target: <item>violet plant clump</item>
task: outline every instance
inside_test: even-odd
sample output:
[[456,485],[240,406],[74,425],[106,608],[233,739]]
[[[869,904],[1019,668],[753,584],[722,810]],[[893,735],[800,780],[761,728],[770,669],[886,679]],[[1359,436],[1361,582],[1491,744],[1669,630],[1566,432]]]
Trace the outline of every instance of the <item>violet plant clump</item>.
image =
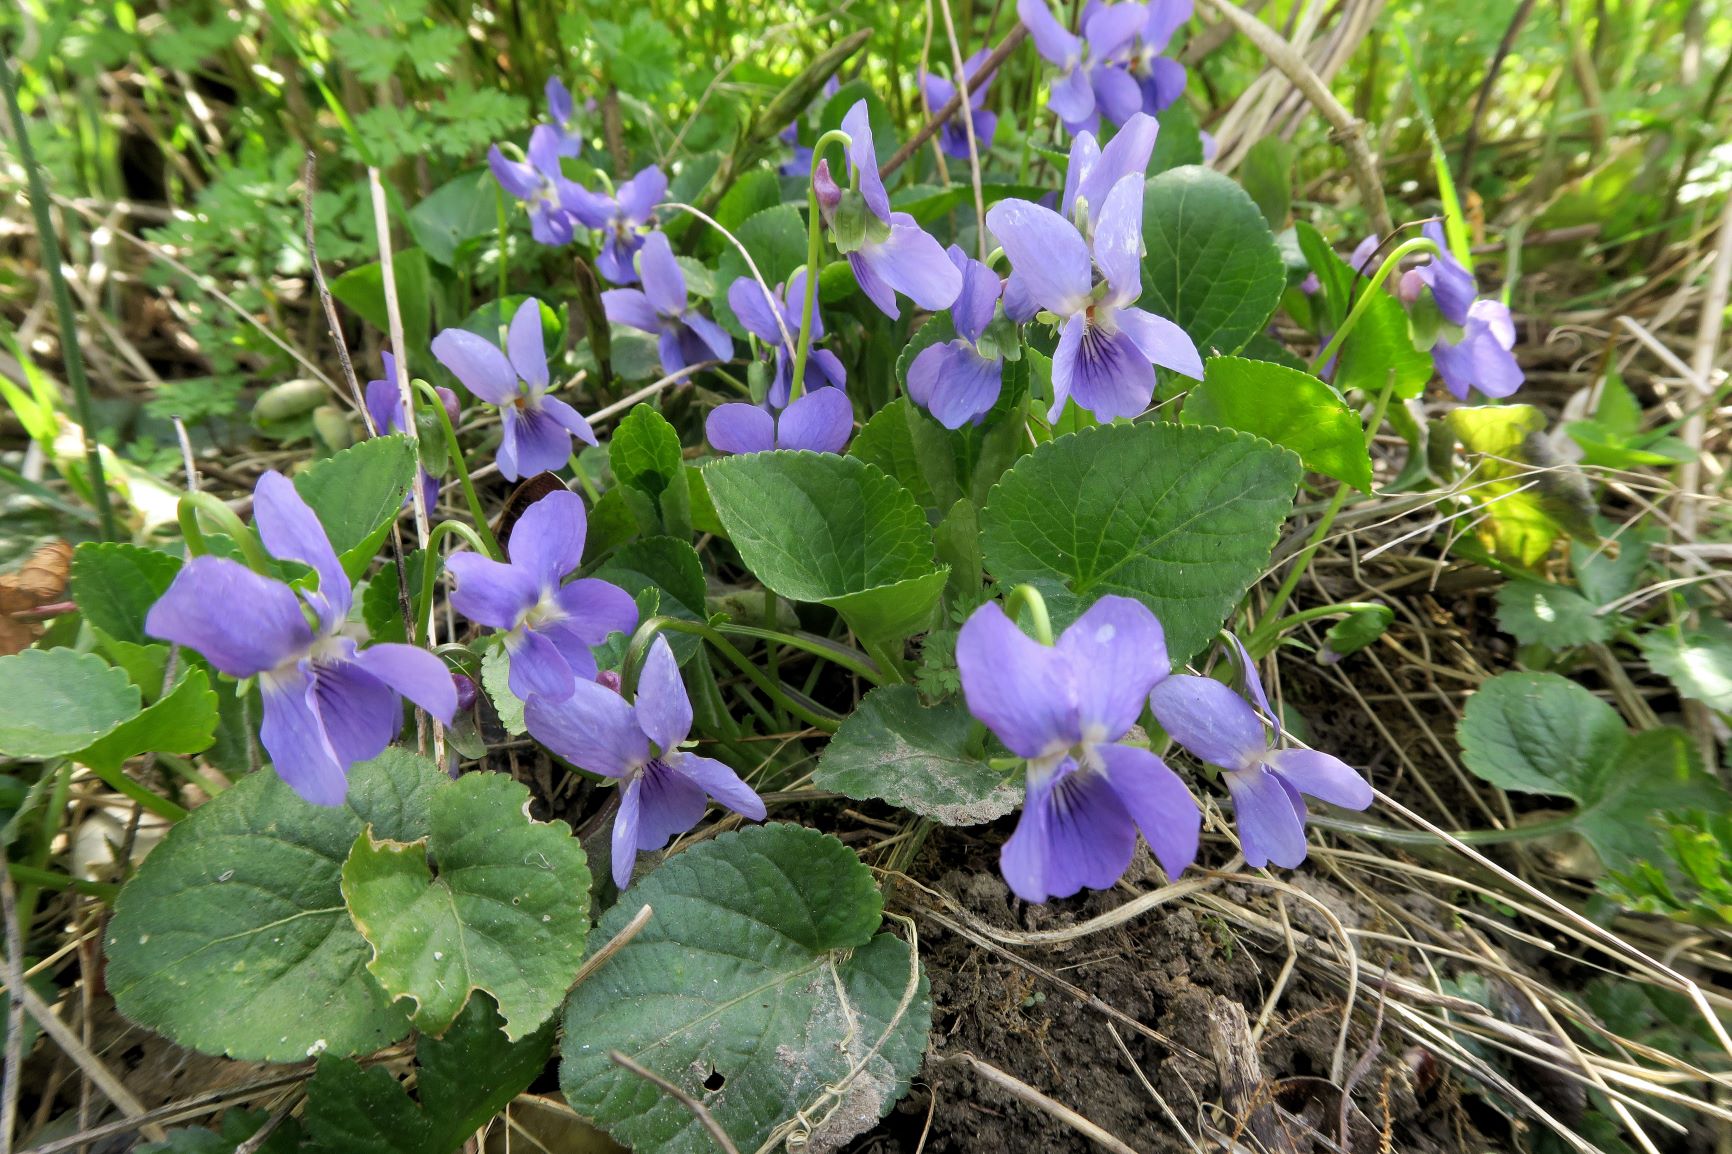
[[600,294],[608,320],[658,336],[658,357],[664,374],[675,375],[698,363],[710,361],[728,362],[733,356],[733,339],[718,323],[690,306],[685,276],[664,233],[654,232],[647,237],[638,255],[641,288],[610,289]]

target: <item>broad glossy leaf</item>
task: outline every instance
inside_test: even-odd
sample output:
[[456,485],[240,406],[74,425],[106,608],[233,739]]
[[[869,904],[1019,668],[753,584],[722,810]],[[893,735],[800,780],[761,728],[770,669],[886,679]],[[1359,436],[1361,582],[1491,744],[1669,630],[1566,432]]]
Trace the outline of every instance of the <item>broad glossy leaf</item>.
[[1189,165],[1161,173],[1148,181],[1144,201],[1143,293],[1139,306],[1178,323],[1193,339],[1202,357],[1235,353],[1268,322],[1285,286],[1285,267],[1273,235],[1254,201],[1230,178],[1199,166]]
[[888,1111],[919,1066],[931,1018],[925,977],[916,973],[906,942],[880,933],[881,899],[870,873],[845,845],[811,829],[777,823],[731,832],[676,855],[629,889],[598,925],[596,940],[609,940],[645,905],[655,911],[645,929],[573,993],[566,1010],[560,1081],[567,1102],[634,1149],[670,1154],[709,1154],[714,1144],[690,1112],[653,1086],[607,1060],[609,1050],[621,1050],[700,1100],[742,1151],[760,1148],[777,1125],[799,1113],[829,1120],[810,1136],[812,1149],[838,1149]]
[[[417,248],[408,248],[393,253],[394,276],[405,343],[411,351],[427,348],[431,326],[431,280],[426,253]],[[348,271],[337,277],[330,285],[331,295],[355,311],[382,333],[390,333],[388,309],[384,292],[382,265],[376,261]]]
[[553,1023],[520,1041],[511,1043],[502,1030],[499,1014],[485,998],[475,998],[442,1038],[420,1035],[416,1048],[417,1104],[386,1066],[364,1069],[350,1060],[325,1055],[307,1086],[306,1120],[311,1150],[333,1154],[451,1154],[542,1073],[553,1043]]
[[610,465],[618,482],[658,499],[680,475],[683,463],[679,435],[660,413],[647,404],[639,404],[621,419],[609,443],[608,453]]
[[374,559],[415,477],[417,460],[413,443],[404,436],[395,434],[368,439],[327,459],[319,461],[294,477],[295,489],[317,515],[351,580],[359,579]]
[[430,762],[397,748],[380,757],[352,768],[346,806],[322,807],[305,802],[269,770],[249,775],[180,822],[122,890],[105,941],[109,987],[125,1016],[190,1048],[254,1061],[291,1062],[322,1054],[370,1053],[405,1036],[411,1023],[365,969],[371,951],[349,917],[340,888],[341,868],[361,830],[369,825],[383,835],[408,842],[427,835],[429,795],[446,779]]
[[1265,136],[1249,149],[1239,170],[1239,178],[1247,193],[1257,205],[1272,230],[1281,230],[1287,226],[1292,197],[1292,171],[1294,160],[1293,144],[1279,136]]
[[143,646],[153,640],[144,633],[144,621],[150,607],[165,592],[182,565],[181,559],[166,553],[119,542],[87,542],[78,546],[73,555],[69,587],[72,598],[86,621],[117,641]]
[[1225,430],[1155,423],[1095,428],[1057,439],[1036,449],[1005,474],[981,515],[988,572],[1004,586],[1030,582],[1043,593],[1056,625],[1066,625],[1104,593],[1138,597],[1161,618],[1171,659],[1180,664],[1206,646],[1234,605],[1266,566],[1301,475],[1298,457],[1257,437]]
[[889,640],[915,633],[928,622],[944,586],[946,571],[933,563],[932,535],[925,516],[911,495],[881,470],[855,458],[805,452],[776,451],[732,457],[706,465],[705,476],[717,513],[751,572],[769,588],[788,599],[831,605],[841,612],[855,631],[870,640]]
[[590,876],[583,850],[564,822],[542,823],[527,818],[528,788],[502,774],[477,771],[432,792],[429,835],[425,840],[401,841],[363,830],[342,870],[342,891],[355,924],[374,950],[367,968],[393,998],[414,1000],[413,1024],[424,1032],[443,1034],[478,989],[493,997],[506,1021],[506,1035],[515,1041],[543,1025],[561,1003],[581,961],[588,926]]
[[1212,425],[1255,434],[1298,453],[1306,468],[1370,492],[1371,463],[1360,418],[1331,387],[1310,374],[1263,361],[1218,356],[1205,362],[1205,380],[1187,393],[1181,419],[1185,425]]
[[1608,640],[1612,632],[1612,617],[1599,615],[1597,606],[1572,587],[1519,577],[1508,582],[1497,593],[1498,625],[1522,644],[1539,644],[1554,649],[1570,648]]
[[476,169],[448,181],[417,203],[408,215],[409,227],[416,242],[429,258],[448,268],[455,266],[458,250],[469,241],[497,231],[499,187],[486,169]]
[[118,770],[126,760],[144,753],[191,754],[201,752],[212,744],[219,720],[218,699],[204,670],[198,666],[184,666],[174,686],[161,698],[76,755],[78,762],[103,771]]
[[[594,576],[616,585],[638,598],[647,590],[654,590],[659,598],[656,609],[659,614],[697,622],[706,620],[706,586],[701,559],[688,541],[666,536],[656,536],[633,541],[618,550]],[[700,639],[689,633],[668,632],[664,634],[682,665],[700,646]]]
[[21,758],[48,758],[71,754],[88,747],[140,713],[141,695],[123,670],[113,667],[93,653],[79,653],[66,647],[44,650],[30,649],[0,658],[0,754]]
[[1178,167],[1204,164],[1205,159],[1201,135],[1195,114],[1186,101],[1180,100],[1158,115],[1159,131],[1151,157],[1148,171],[1152,177]]
[[1474,774],[1501,788],[1567,798],[1577,803],[1572,822],[1608,869],[1623,870],[1644,859],[1658,860],[1660,829],[1655,819],[1666,812],[1699,808],[1719,812],[1727,801],[1717,785],[1703,775],[1684,732],[1666,727],[1631,735],[1613,709],[1581,686],[1555,674],[1504,673],[1489,680],[1468,701],[1457,730],[1464,763]]
[[1001,817],[1019,805],[1023,791],[979,756],[974,721],[958,701],[925,706],[913,686],[899,685],[873,689],[833,735],[814,775],[814,785],[860,800],[881,799],[946,825],[975,825]]
[[1657,629],[1643,635],[1639,642],[1643,655],[1654,668],[1668,679],[1683,697],[1699,701],[1722,713],[1732,713],[1732,627],[1722,620],[1706,619],[1696,628],[1679,632]]

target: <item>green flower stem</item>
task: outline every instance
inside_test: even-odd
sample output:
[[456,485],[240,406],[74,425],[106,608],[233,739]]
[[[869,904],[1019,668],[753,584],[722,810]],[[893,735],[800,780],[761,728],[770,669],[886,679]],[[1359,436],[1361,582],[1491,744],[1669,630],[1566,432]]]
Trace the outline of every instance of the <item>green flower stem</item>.
[[424,380],[415,379],[412,383],[438,417],[446,439],[449,460],[456,472],[478,534],[483,545],[480,550],[493,560],[504,561],[504,555],[488,524],[484,510],[476,493],[449,414],[434,388]]
[[142,808],[171,822],[177,822],[187,816],[189,811],[174,802],[160,796],[133,781],[121,770],[103,770],[89,765],[90,770],[110,788],[134,801]]
[[1392,612],[1385,604],[1374,602],[1344,602],[1314,607],[1289,615],[1276,622],[1272,628],[1275,635],[1280,635],[1301,624],[1317,619],[1366,612]]
[[416,629],[415,644],[422,649],[427,647],[434,587],[440,567],[438,549],[446,537],[454,535],[462,537],[478,552],[485,555],[488,551],[486,542],[469,526],[453,520],[444,520],[434,527],[429,534],[427,546],[423,558],[423,572],[420,595],[415,608]]
[[[1286,577],[1265,609],[1260,623],[1246,642],[1246,647],[1254,659],[1260,659],[1273,649],[1279,637],[1283,622],[1276,618],[1289,600],[1345,503],[1352,486],[1340,483],[1307,543],[1293,563]],[[1365,442],[1368,448],[1381,425],[1393,394],[1395,380],[1392,369],[1384,389],[1379,393],[1372,416],[1366,427]]]
[[503,304],[508,294],[507,246],[509,231],[509,220],[505,191],[495,181],[497,241],[496,299],[500,304],[500,316],[503,316]]
[[109,904],[113,903],[120,890],[120,886],[75,878],[53,871],[20,864],[8,864],[8,872],[15,883],[24,886],[61,891],[70,890],[97,898]]
[[840,724],[840,718],[784,684],[773,681],[717,630],[703,623],[658,616],[642,622],[631,638],[622,669],[622,694],[628,701],[633,698],[642,664],[656,635],[664,631],[689,633],[700,637],[730,661],[779,707],[803,719],[806,723],[827,733],[833,733]]
[[210,549],[198,520],[201,513],[233,539],[245,558],[249,567],[263,576],[270,572],[271,564],[256,535],[231,508],[213,494],[201,491],[183,494],[178,503],[177,516],[189,554],[196,557],[208,554]]
[[72,299],[62,271],[62,255],[52,215],[49,197],[17,97],[16,80],[4,50],[0,50],[0,79],[13,133],[25,171],[41,254],[53,290],[61,340],[61,349],[68,382],[73,390],[82,433],[89,484],[104,539],[115,540],[118,536],[96,435],[90,389],[78,339],[76,319]]
[[1387,278],[1407,256],[1420,251],[1427,251],[1440,256],[1440,249],[1426,237],[1416,237],[1403,242],[1390,252],[1371,277],[1365,289],[1354,302],[1342,324],[1316,356],[1310,370],[1315,375],[1327,364],[1356,325]]
[[797,339],[797,349],[791,377],[789,404],[802,395],[804,373],[809,357],[812,327],[811,322],[818,290],[820,249],[822,222],[814,179],[817,167],[830,143],[852,144],[851,138],[838,128],[823,134],[814,146],[808,183],[808,237],[805,291],[803,295],[800,332]]
[[[1443,837],[1428,831],[1395,829],[1373,821],[1313,813],[1308,820],[1319,827],[1393,844],[1442,846],[1446,844]],[[1572,814],[1509,828],[1448,831],[1447,837],[1472,845],[1494,845],[1524,842],[1571,831],[1577,827],[1577,816]]]
[[1033,585],[1021,584],[1013,588],[1005,603],[1005,613],[1015,624],[1023,608],[1027,608],[1032,619],[1036,638],[1041,644],[1049,646],[1055,644],[1049,614],[1042,595]]
[[792,633],[732,623],[716,626],[722,634],[776,642],[788,647],[798,649],[829,661],[858,675],[876,685],[886,684],[892,679],[866,655],[845,645],[806,633]]
[[913,680],[905,664],[896,653],[882,644],[862,641],[862,645],[875,664],[889,673],[895,682],[908,683]]

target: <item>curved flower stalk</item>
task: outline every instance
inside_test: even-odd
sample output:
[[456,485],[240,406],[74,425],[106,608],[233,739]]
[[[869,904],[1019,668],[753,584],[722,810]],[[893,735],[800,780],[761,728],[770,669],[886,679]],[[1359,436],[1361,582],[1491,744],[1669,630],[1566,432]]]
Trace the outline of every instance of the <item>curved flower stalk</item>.
[[545,96],[552,128],[556,134],[557,154],[562,157],[577,157],[581,155],[583,144],[572,93],[558,76],[550,76],[544,87]]
[[[1246,862],[1253,867],[1298,865],[1307,857],[1305,794],[1349,809],[1364,810],[1375,798],[1369,785],[1350,766],[1331,755],[1304,748],[1271,749],[1259,711],[1228,686],[1209,678],[1176,674],[1155,685],[1148,701],[1158,721],[1173,739],[1201,760],[1219,767],[1234,803],[1236,823]],[[1235,641],[1248,692],[1270,719],[1274,718],[1254,663]],[[1274,737],[1278,743],[1282,732],[1276,721]]]
[[1012,262],[1016,292],[1007,291],[1007,312],[1014,294],[1051,314],[1061,331],[1052,369],[1054,397],[1047,419],[1056,420],[1070,397],[1101,421],[1138,415],[1149,406],[1156,385],[1155,365],[1201,380],[1203,362],[1190,338],[1176,323],[1134,306],[1141,295],[1142,212],[1143,180],[1137,173],[1120,179],[1106,194],[1098,210],[1078,198],[1092,225],[1087,236],[1059,213],[1024,200],[1003,200],[987,211],[987,223]]
[[707,360],[729,361],[733,356],[733,338],[717,323],[689,306],[686,278],[664,233],[651,232],[637,256],[642,289],[623,288],[604,291],[601,297],[608,320],[658,336],[658,356],[663,373],[670,376]]
[[655,223],[654,210],[666,195],[668,184],[666,176],[658,166],[650,165],[620,185],[613,195],[582,190],[580,199],[573,207],[573,215],[585,225],[604,232],[603,244],[596,260],[596,269],[613,284],[630,285],[639,281],[633,261]]
[[[972,121],[973,133],[979,152],[983,155],[991,146],[996,131],[997,114],[985,107],[987,93],[997,73],[971,91],[966,107],[947,120],[940,130],[940,148],[947,156],[962,160],[969,160],[968,131],[961,118],[966,114]],[[944,107],[956,94],[956,84],[935,74],[921,72],[922,91],[929,110],[934,113]],[[963,84],[970,83],[990,54],[990,49],[982,49],[963,61]]]
[[503,632],[503,643],[510,658],[509,687],[514,694],[526,701],[532,695],[563,701],[577,680],[593,681],[598,671],[591,649],[615,632],[631,633],[638,621],[637,606],[628,592],[606,581],[588,578],[560,584],[581,565],[587,525],[583,500],[575,493],[559,489],[528,506],[509,537],[507,564],[468,551],[451,555],[446,565],[458,584],[451,596],[452,607],[474,622]]
[[1063,73],[1051,86],[1048,105],[1069,132],[1096,131],[1103,111],[1121,120],[1144,106],[1142,87],[1122,65],[1126,50],[1147,25],[1148,15],[1140,3],[1120,3],[1092,6],[1083,13],[1080,36],[1069,31],[1052,13],[1044,0],[1018,0],[1017,12],[1041,56]]
[[335,807],[345,801],[348,767],[381,754],[402,729],[404,696],[449,725],[456,707],[456,688],[443,662],[426,650],[403,644],[378,644],[361,649],[346,623],[354,593],[321,524],[287,478],[273,470],[260,477],[254,492],[255,525],[271,557],[308,566],[317,578],[315,589],[298,588],[262,575],[233,560],[208,555],[191,558],[146,615],[147,634],[196,650],[221,672],[236,678],[257,677],[264,705],[260,739],[280,777],[310,803]]
[[806,450],[825,453],[841,453],[853,433],[853,409],[849,400],[841,388],[826,386],[807,391],[778,414],[768,408],[739,402],[720,405],[707,415],[705,427],[707,440],[719,453],[740,454],[782,449]]
[[532,237],[539,243],[558,246],[571,242],[577,223],[587,223],[584,216],[594,216],[593,197],[579,185],[564,176],[560,166],[560,156],[576,154],[560,151],[568,146],[554,125],[538,125],[531,133],[526,163],[507,158],[497,145],[490,146],[488,157],[489,167],[501,187],[510,195],[526,204],[530,211]]
[[612,832],[612,876],[619,889],[628,887],[638,852],[661,850],[673,837],[694,827],[702,817],[709,798],[750,819],[760,821],[767,815],[763,800],[724,763],[681,750],[692,725],[692,707],[667,640],[657,636],[644,665],[634,705],[595,681],[577,681],[571,695],[560,702],[536,695],[526,702],[525,723],[531,735],[553,752],[576,766],[620,781],[620,804]]
[[854,187],[845,198],[829,173],[828,162],[821,159],[814,177],[820,206],[838,249],[845,254],[861,290],[888,318],[900,317],[896,296],[904,294],[925,310],[947,309],[961,290],[961,276],[937,240],[921,229],[909,213],[891,211],[888,194],[879,175],[866,100],[859,100],[843,119],[842,129],[849,139],[847,149]]
[[[728,288],[728,304],[744,328],[774,351],[774,372],[766,403],[774,410],[787,407],[791,391],[791,375],[795,349],[784,344],[784,332],[797,346],[802,334],[800,313],[806,285],[806,273],[802,269],[769,292],[750,276],[737,278]],[[846,372],[839,358],[831,350],[812,347],[808,367],[820,378],[815,384],[846,388]],[[819,305],[814,298],[811,317],[812,341],[822,339],[824,331]]]
[[430,343],[433,354],[477,397],[500,408],[504,435],[497,456],[501,475],[511,480],[561,468],[570,457],[572,436],[592,446],[598,442],[586,419],[566,402],[547,395],[550,383],[539,301],[529,297],[519,306],[509,326],[507,341],[509,357],[481,336],[463,329],[447,328]]
[[945,427],[952,430],[981,419],[990,411],[1001,393],[1004,357],[994,341],[982,343],[996,312],[1003,286],[999,277],[986,264],[968,257],[958,246],[952,245],[947,254],[963,275],[963,287],[950,311],[957,338],[924,348],[909,366],[906,383],[910,397]]
[[[364,399],[373,425],[381,434],[410,432],[405,422],[406,411],[396,378],[395,357],[390,351],[382,354],[384,378],[369,381],[365,390]],[[425,508],[430,511],[436,506],[440,484],[439,479],[421,467],[418,472]],[[456,394],[448,388],[438,387],[435,391],[452,423],[458,419],[459,409]],[[405,507],[413,501],[412,494],[404,497]]]
[[1439,335],[1430,349],[1436,371],[1455,398],[1465,401],[1475,388],[1488,398],[1501,399],[1518,391],[1525,377],[1512,351],[1516,334],[1510,310],[1501,301],[1480,297],[1476,276],[1451,254],[1441,223],[1434,221],[1425,224],[1423,234],[1437,246],[1438,254],[1427,264],[1406,272],[1399,283],[1400,296],[1411,305],[1428,289],[1440,315],[1451,329]]
[[1149,749],[1119,743],[1137,721],[1151,688],[1167,676],[1169,667],[1161,624],[1146,606],[1129,598],[1110,595],[1101,598],[1051,645],[1028,638],[995,602],[986,603],[963,624],[955,647],[966,705],[1014,754],[1027,760],[1027,792],[1022,817],[1001,853],[1001,871],[1015,894],[1034,903],[1113,885],[1130,865],[1139,829],[1169,876],[1177,876],[1196,859],[1202,815],[1181,779]]

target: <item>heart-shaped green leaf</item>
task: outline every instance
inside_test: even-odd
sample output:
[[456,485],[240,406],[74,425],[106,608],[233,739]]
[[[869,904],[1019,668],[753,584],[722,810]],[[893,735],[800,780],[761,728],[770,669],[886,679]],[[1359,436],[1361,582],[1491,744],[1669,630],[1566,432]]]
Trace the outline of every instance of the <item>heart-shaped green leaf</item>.
[[646,905],[655,911],[644,930],[574,992],[566,1008],[560,1081],[566,1101],[632,1148],[664,1154],[707,1154],[715,1148],[701,1124],[679,1103],[608,1059],[608,1051],[619,1050],[700,1100],[742,1151],[761,1148],[778,1125],[800,1114],[813,1126],[808,1148],[837,1150],[889,1110],[919,1065],[931,1019],[926,983],[903,940],[878,931],[882,901],[869,870],[841,842],[808,828],[773,823],[729,833],[680,853],[630,888],[598,925],[597,940],[612,938]]
[[23,758],[48,758],[71,754],[88,747],[140,713],[141,696],[124,671],[109,665],[97,655],[61,648],[44,650],[30,649],[0,658],[0,754]]
[[528,788],[504,775],[478,771],[432,792],[429,835],[408,843],[362,831],[342,870],[342,891],[355,924],[374,950],[367,968],[393,997],[415,1000],[414,1025],[425,1032],[443,1034],[477,990],[491,994],[505,1019],[507,1035],[515,1041],[541,1026],[561,1003],[581,961],[588,928],[590,876],[583,850],[564,822],[540,823],[527,817]]
[[1221,174],[1194,164],[1159,173],[1148,181],[1144,201],[1143,308],[1176,322],[1190,335],[1202,357],[1235,353],[1267,323],[1279,300],[1286,279],[1284,263],[1274,237],[1255,202],[1238,184]]
[[374,437],[310,466],[294,478],[295,489],[316,514],[351,580],[357,580],[372,563],[415,477],[417,461],[414,444],[402,434]]
[[1005,474],[982,514],[983,546],[989,572],[1004,586],[1029,582],[1043,593],[1056,625],[1067,624],[1104,593],[1138,597],[1160,617],[1172,661],[1183,663],[1209,643],[1231,609],[1266,567],[1301,473],[1298,456],[1256,437],[1221,429],[1140,423],[1091,429],[1057,439],[1033,451]]
[[320,807],[302,800],[270,770],[249,775],[180,822],[122,890],[106,940],[108,986],[126,1017],[193,1049],[256,1061],[292,1062],[322,1053],[370,1053],[406,1035],[410,1022],[365,969],[371,951],[349,917],[339,885],[343,863],[364,827],[404,842],[427,836],[428,797],[446,778],[430,762],[396,748],[351,769],[347,803],[340,807]]
[[792,600],[822,603],[836,608],[864,640],[883,641],[905,637],[929,625],[948,572],[934,564],[932,536],[925,514],[909,493],[879,469],[855,458],[807,452],[776,451],[737,456],[706,465],[705,477],[718,514],[748,567],[769,589]]
[[914,687],[899,685],[873,689],[833,735],[814,775],[814,784],[859,800],[881,799],[946,825],[975,825],[1001,817],[1019,805],[1023,791],[978,755],[973,733],[976,724],[959,702],[948,702],[933,706],[923,705]]
[[1310,374],[1268,362],[1234,357],[1216,357],[1206,361],[1204,383],[1193,387],[1186,396],[1181,420],[1185,425],[1213,425],[1256,434],[1298,453],[1307,470],[1318,472],[1370,492],[1371,463],[1360,418],[1330,386]]
[[69,590],[85,620],[116,641],[139,646],[151,641],[144,631],[144,620],[151,606],[166,591],[181,567],[181,560],[169,554],[119,542],[83,542],[73,554]]

